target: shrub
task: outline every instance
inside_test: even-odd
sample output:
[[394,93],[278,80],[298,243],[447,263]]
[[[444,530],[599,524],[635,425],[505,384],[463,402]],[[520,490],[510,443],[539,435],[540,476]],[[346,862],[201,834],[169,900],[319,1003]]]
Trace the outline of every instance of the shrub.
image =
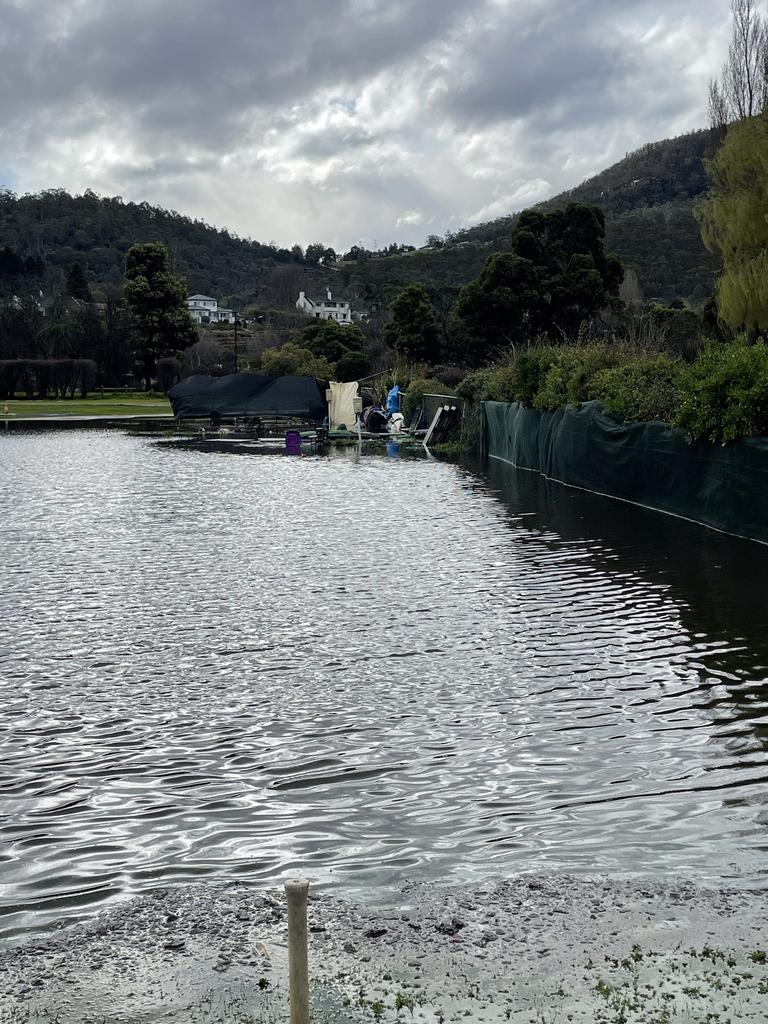
[[591,381],[599,372],[616,365],[620,361],[621,348],[600,344],[592,344],[584,346],[570,346],[554,350],[551,364],[533,400],[534,408],[544,411],[561,409],[570,404],[578,405],[589,398]]
[[406,424],[410,422],[416,410],[420,408],[425,394],[433,394],[451,396],[455,394],[454,390],[436,380],[427,378],[412,380],[403,399],[401,408]]
[[537,347],[521,351],[512,365],[514,371],[511,381],[511,388],[515,396],[514,400],[527,407],[532,407],[537,393],[541,388],[550,369],[557,358],[558,354],[556,349],[549,347]]
[[466,370],[457,366],[446,365],[435,367],[432,371],[433,379],[440,381],[443,385],[454,389],[459,385],[466,375]]
[[513,365],[498,367],[490,373],[486,386],[488,400],[502,402],[513,402],[517,400],[515,384],[516,376],[516,367]]
[[690,366],[686,367],[680,378],[680,407],[676,422],[692,441],[705,438],[715,442],[724,443],[746,436],[768,435],[768,346],[762,341],[751,347],[742,342],[732,344],[709,343]]
[[309,350],[301,347],[292,342],[287,342],[280,348],[265,349],[261,356],[261,372],[271,376],[294,375],[312,376],[321,380],[330,380],[333,375],[333,367],[326,359],[316,356]]
[[456,395],[469,404],[474,404],[490,399],[489,384],[493,374],[491,370],[487,368],[473,371],[465,375],[456,388]]
[[626,422],[639,422],[657,420],[669,423],[674,421],[680,406],[679,382],[683,364],[667,355],[661,355],[639,357],[621,365],[598,372],[592,379],[588,387],[589,397],[599,400],[606,411]]

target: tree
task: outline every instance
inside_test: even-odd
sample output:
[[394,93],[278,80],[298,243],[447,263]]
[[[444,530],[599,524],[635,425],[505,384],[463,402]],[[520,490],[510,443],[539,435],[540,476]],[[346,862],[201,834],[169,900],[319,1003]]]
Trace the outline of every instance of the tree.
[[361,352],[349,352],[342,356],[337,362],[334,376],[337,381],[344,382],[359,381],[371,375],[371,363],[369,358]]
[[43,341],[45,318],[37,302],[32,298],[19,299],[13,298],[0,307],[0,357],[13,359],[38,357],[44,354]]
[[88,303],[92,302],[92,297],[86,276],[82,266],[78,261],[72,267],[68,275],[66,285],[66,292],[71,297]]
[[215,341],[209,338],[202,338],[183,351],[181,355],[181,363],[183,376],[195,375],[214,376],[220,376],[223,372],[224,353],[222,347]]
[[433,364],[440,359],[440,335],[434,310],[428,292],[422,284],[412,284],[405,288],[390,305],[391,321],[385,326],[385,338],[388,344],[411,363],[422,362]]
[[360,245],[353,245],[347,253],[343,257],[344,260],[349,261],[370,259],[374,254]]
[[128,315],[124,304],[117,288],[108,288],[105,297],[103,346],[100,357],[101,379],[105,384],[122,384],[131,364],[131,358]]
[[707,197],[698,204],[696,212],[706,247],[720,259],[722,269],[716,285],[716,297],[720,318],[734,330],[747,329],[754,333],[768,328],[768,121],[760,117],[738,122],[730,127],[725,142],[708,166],[712,184]]
[[180,380],[181,365],[179,361],[176,357],[171,356],[157,359],[156,366],[159,388],[165,395],[172,386]]
[[479,366],[498,348],[544,336],[558,341],[577,332],[581,324],[612,303],[618,304],[618,294],[624,272],[618,257],[604,252],[605,220],[601,208],[572,202],[566,208],[547,213],[532,209],[521,214],[511,240],[511,253],[496,253],[488,259],[479,277],[460,291],[455,311],[465,322],[475,342],[467,360]]
[[312,376],[322,380],[331,380],[334,373],[334,367],[326,360],[315,356],[309,349],[303,348],[291,341],[279,348],[266,349],[261,356],[261,372],[271,376],[295,375],[306,376]]
[[342,325],[338,321],[327,319],[314,319],[301,330],[298,340],[299,345],[308,349],[315,355],[334,363],[350,352],[360,352],[364,344],[364,337],[360,328],[354,325]]
[[755,0],[731,0],[730,6],[733,19],[732,34],[727,60],[722,67],[720,80],[711,80],[709,84],[709,109],[712,126],[724,132],[728,125],[736,121],[753,117],[763,112],[768,98],[768,24],[758,12]]
[[456,304],[456,314],[467,327],[471,348],[463,354],[469,365],[478,366],[488,361],[495,350],[524,340],[531,312],[541,301],[541,280],[534,263],[515,254],[499,253],[488,258],[478,278],[462,289]]
[[182,278],[170,273],[168,251],[163,243],[145,243],[132,246],[126,255],[125,284],[124,298],[130,315],[137,351],[142,367],[143,377],[149,390],[157,358],[193,344],[197,339],[197,331],[186,304],[186,285]]
[[326,246],[322,243],[315,242],[307,246],[304,259],[306,263],[313,265],[336,262],[337,254],[332,248]]

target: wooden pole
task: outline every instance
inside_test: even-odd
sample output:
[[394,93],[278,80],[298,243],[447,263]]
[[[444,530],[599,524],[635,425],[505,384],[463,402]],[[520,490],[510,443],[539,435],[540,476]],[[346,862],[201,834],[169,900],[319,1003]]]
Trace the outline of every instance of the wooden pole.
[[292,879],[285,882],[287,902],[290,996],[290,1014],[291,1024],[309,1024],[308,932],[307,923],[307,902],[309,883],[306,879]]

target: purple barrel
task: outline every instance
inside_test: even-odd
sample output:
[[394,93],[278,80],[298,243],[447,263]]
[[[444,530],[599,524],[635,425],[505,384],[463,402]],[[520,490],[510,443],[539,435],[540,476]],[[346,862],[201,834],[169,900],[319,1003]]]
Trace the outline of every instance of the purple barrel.
[[285,432],[285,454],[292,455],[301,455],[301,435],[299,431],[295,430],[290,430]]

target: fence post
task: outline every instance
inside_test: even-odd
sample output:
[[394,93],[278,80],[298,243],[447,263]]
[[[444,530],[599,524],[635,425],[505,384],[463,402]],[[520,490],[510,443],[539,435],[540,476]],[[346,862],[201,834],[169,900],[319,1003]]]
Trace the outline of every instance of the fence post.
[[307,901],[309,882],[305,879],[292,879],[285,882],[285,889],[287,901],[290,999],[290,1014],[291,1024],[309,1024],[308,934],[307,921]]

